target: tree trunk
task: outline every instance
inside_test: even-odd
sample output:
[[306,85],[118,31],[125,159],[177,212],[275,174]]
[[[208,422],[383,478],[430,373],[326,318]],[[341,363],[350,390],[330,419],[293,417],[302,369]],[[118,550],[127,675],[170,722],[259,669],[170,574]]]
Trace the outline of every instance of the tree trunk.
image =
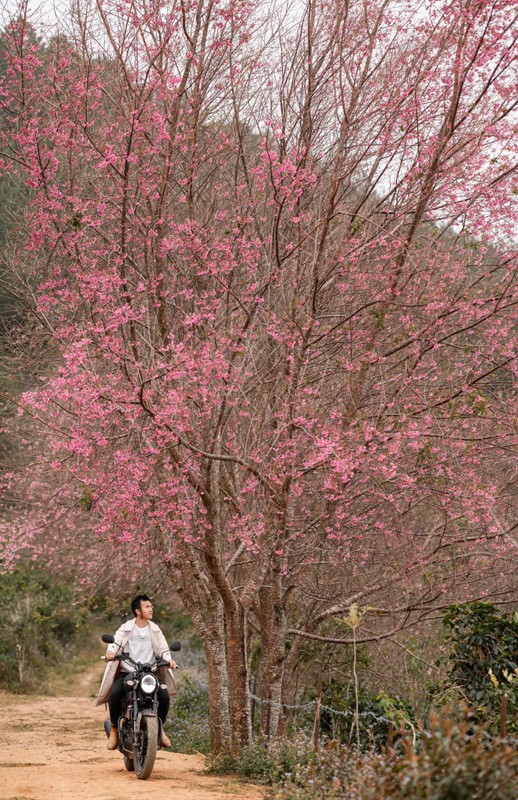
[[236,605],[227,616],[227,657],[230,691],[230,710],[232,734],[232,754],[235,758],[244,747],[251,743],[251,715],[248,660],[246,620],[245,614],[241,606]]
[[[211,739],[211,750],[212,754],[230,753],[232,749],[232,723],[230,715],[229,674],[226,649],[226,635],[223,603],[216,589],[203,579],[194,562],[188,558],[188,552],[184,551],[183,556],[174,563],[166,561],[168,571],[174,581],[179,598],[192,618],[193,623],[202,643],[207,660],[209,704],[209,720]],[[196,591],[197,585],[201,590]]]
[[203,643],[208,664],[208,679],[211,750],[212,754],[230,753],[232,749],[232,733],[229,709],[229,683],[224,644],[219,638],[214,637],[215,641]]
[[284,670],[286,639],[286,616],[282,601],[280,575],[274,575],[269,586],[262,588],[259,593],[259,614],[261,630],[261,655],[259,665],[259,696],[262,702],[261,727],[261,732],[269,738],[274,738],[278,736],[283,726],[284,718],[282,703],[282,690]]

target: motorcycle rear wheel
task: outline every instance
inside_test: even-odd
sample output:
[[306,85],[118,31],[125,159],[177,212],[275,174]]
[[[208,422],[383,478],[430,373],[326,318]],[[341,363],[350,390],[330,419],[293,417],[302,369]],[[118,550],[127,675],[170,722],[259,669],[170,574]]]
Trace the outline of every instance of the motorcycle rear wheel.
[[141,720],[137,746],[134,747],[134,770],[137,778],[144,780],[148,778],[152,771],[156,756],[158,741],[158,721],[156,717],[152,716],[143,716]]

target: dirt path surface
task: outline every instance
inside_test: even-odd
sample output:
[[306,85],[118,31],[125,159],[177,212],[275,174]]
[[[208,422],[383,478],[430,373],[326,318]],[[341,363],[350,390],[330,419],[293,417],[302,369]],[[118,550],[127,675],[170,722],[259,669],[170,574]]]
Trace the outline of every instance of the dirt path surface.
[[176,800],[259,800],[265,795],[261,789],[229,777],[214,777],[204,774],[204,759],[200,756],[159,751],[152,774],[147,781],[141,781],[124,769],[122,754],[106,751],[106,739],[102,726],[105,715],[104,707],[95,707],[92,697],[23,697],[1,694],[2,719],[0,730],[0,799],[5,800],[150,800],[169,798]]

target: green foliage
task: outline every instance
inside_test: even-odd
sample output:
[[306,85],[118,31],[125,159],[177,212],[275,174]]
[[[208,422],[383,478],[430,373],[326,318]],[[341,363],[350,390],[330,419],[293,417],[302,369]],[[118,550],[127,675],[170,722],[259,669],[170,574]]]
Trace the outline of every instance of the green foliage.
[[374,306],[371,312],[374,319],[376,328],[380,329],[380,330],[384,328],[385,322],[385,312],[382,307],[378,307]]
[[[182,608],[171,607],[167,600],[163,603],[158,595],[157,598],[153,597],[156,617],[168,640],[179,639],[182,644],[181,662],[183,667],[194,669],[203,652],[203,646],[197,634],[189,614]],[[206,673],[206,663],[203,655],[202,673]],[[141,587],[144,592],[146,587]]]
[[229,752],[223,752],[218,754],[209,754],[207,770],[209,773],[221,775],[228,774],[237,774],[238,762]]
[[367,772],[366,766],[372,756],[355,757],[350,749],[343,747],[338,741],[328,741],[318,754],[313,753],[306,765],[299,765],[286,779],[283,783],[266,796],[265,800],[343,800],[358,796],[353,794],[358,776]]
[[430,722],[430,729],[421,733],[419,750],[415,753],[408,743],[402,756],[393,756],[369,753],[357,758],[350,749],[332,741],[304,767],[300,768],[269,796],[270,800],[491,800],[515,800],[518,795],[517,751],[494,742],[483,729],[475,728],[471,721],[433,718]]
[[444,623],[448,631],[447,642],[449,646],[449,678],[452,684],[460,688],[467,700],[476,710],[477,719],[488,723],[493,733],[497,733],[499,722],[500,699],[502,694],[508,695],[509,713],[508,730],[514,733],[518,731],[518,613],[508,614],[498,611],[491,603],[474,603],[451,606],[444,618]]
[[310,744],[308,739],[302,734],[290,738],[269,741],[259,736],[249,747],[243,749],[238,758],[232,759],[227,756],[212,758],[208,770],[213,773],[220,774],[229,772],[236,773],[243,778],[264,783],[274,784],[288,779],[295,771],[300,769],[308,763],[310,756]]
[[[374,694],[364,687],[359,687],[359,723],[360,741],[362,750],[381,747],[386,744],[388,732],[388,720],[392,720],[398,728],[401,723],[409,724],[411,720],[411,711],[399,698],[393,697],[381,692]],[[321,717],[321,733],[325,736],[353,745],[355,738],[353,722],[355,706],[354,690],[351,685],[334,682],[327,687],[323,696],[323,704],[343,714],[334,714],[324,707]]]
[[46,572],[37,568],[20,566],[12,573],[0,574],[0,593],[4,600],[3,612],[0,621],[0,686],[13,691],[26,691],[41,690],[47,668],[58,661],[62,654],[69,651],[78,630],[84,623],[86,611],[79,603],[75,593],[67,583],[56,581]]
[[174,752],[193,753],[199,752],[207,755],[210,750],[210,735],[208,689],[186,674],[178,683],[178,698],[171,707],[167,730]]
[[[396,728],[400,727],[402,722],[405,726],[412,726],[415,720],[413,712],[409,705],[400,699],[382,692],[373,693],[361,685],[358,693],[359,705],[359,720],[360,746],[363,751],[384,746],[387,741],[389,720],[393,721]],[[356,743],[356,732],[354,723],[355,701],[354,685],[333,680],[325,683],[323,687],[320,732],[322,738],[333,739],[352,746]],[[308,733],[312,731],[314,720],[314,709],[295,720],[293,727],[299,727]]]

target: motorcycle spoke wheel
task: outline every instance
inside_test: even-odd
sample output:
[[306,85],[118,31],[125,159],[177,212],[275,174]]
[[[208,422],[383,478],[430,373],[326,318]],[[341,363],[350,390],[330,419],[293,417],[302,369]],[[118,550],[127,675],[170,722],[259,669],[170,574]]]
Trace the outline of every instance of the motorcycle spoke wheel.
[[137,745],[134,749],[134,770],[137,778],[144,780],[148,778],[152,771],[154,764],[157,750],[158,738],[158,721],[156,717],[148,716],[144,716],[141,720]]

